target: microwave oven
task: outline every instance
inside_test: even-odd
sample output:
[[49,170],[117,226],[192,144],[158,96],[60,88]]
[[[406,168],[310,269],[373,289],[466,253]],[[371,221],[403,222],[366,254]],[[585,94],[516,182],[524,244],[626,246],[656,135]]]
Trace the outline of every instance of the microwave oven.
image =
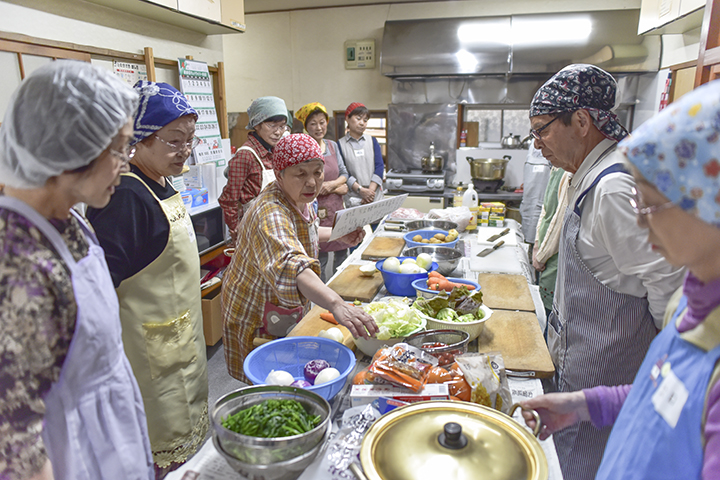
[[199,254],[202,255],[226,243],[229,238],[229,232],[224,222],[221,206],[217,206],[197,213],[190,213],[193,227],[195,232]]

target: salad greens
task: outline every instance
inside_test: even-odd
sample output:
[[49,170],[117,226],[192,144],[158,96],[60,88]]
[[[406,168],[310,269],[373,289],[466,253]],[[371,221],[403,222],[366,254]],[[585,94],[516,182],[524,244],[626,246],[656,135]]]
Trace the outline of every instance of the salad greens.
[[429,299],[419,297],[414,303],[412,307],[431,317],[442,321],[465,322],[471,322],[479,320],[484,317],[484,312],[481,307],[482,305],[482,292],[478,290],[469,291],[466,287],[455,287],[449,295],[445,291]]
[[414,332],[423,324],[422,317],[404,301],[400,299],[391,298],[384,301],[373,302],[366,305],[363,308],[369,315],[373,317],[379,329],[375,337],[379,340],[387,340],[391,338],[405,337]]
[[322,417],[318,415],[309,415],[300,402],[290,399],[270,399],[242,410],[221,420],[223,427],[240,434],[257,437],[272,438],[291,436],[309,432],[322,422]]

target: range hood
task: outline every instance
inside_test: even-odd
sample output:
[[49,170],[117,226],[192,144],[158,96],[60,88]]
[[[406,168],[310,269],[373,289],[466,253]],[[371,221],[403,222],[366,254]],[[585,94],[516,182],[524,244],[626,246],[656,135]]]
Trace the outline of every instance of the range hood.
[[384,29],[380,72],[388,77],[473,76],[551,75],[570,63],[591,63],[611,72],[627,73],[656,72],[660,65],[661,45],[659,36],[637,36],[639,9],[590,12],[395,21],[386,21]]

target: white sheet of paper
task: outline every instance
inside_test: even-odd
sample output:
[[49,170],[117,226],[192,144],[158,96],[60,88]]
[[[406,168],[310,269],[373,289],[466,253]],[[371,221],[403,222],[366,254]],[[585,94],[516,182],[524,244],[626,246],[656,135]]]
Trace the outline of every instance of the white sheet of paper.
[[333,241],[366,225],[377,222],[387,215],[401,207],[408,195],[407,193],[399,196],[385,199],[375,202],[355,207],[350,207],[336,212],[331,236],[329,241]]

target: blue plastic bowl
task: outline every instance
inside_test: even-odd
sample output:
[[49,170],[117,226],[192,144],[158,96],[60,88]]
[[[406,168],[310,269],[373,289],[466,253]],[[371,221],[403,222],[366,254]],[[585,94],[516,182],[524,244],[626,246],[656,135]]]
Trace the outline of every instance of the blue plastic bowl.
[[[439,294],[441,291],[432,290],[427,287],[427,279],[420,279],[412,282],[412,287],[416,290],[417,296],[421,296],[425,298],[431,298]],[[470,280],[459,278],[447,277],[448,280],[454,283],[466,284],[475,286],[475,290],[480,290],[481,286],[476,282]],[[448,294],[451,292],[447,292]]]
[[[386,289],[392,295],[409,297],[416,296],[416,292],[412,285],[412,282],[419,279],[428,279],[428,273],[406,274],[391,272],[384,270],[383,265],[386,260],[381,260],[376,263],[376,268],[381,271]],[[438,264],[434,261],[427,272],[437,270]],[[397,257],[400,262],[406,259],[415,257]]]
[[457,245],[458,239],[452,242],[438,243],[427,243],[417,242],[412,240],[416,235],[420,235],[424,239],[430,239],[435,235],[439,233],[446,235],[449,233],[443,230],[433,229],[435,230],[419,230],[413,231],[406,233],[403,237],[405,241],[408,248],[422,246],[441,246],[453,248]]
[[354,353],[346,346],[336,341],[319,337],[287,337],[270,341],[254,349],[246,358],[243,365],[244,372],[253,385],[263,385],[271,370],[283,370],[288,372],[297,380],[304,380],[304,365],[311,360],[323,359],[340,372],[340,376],[336,379],[320,385],[307,387],[306,389],[314,392],[329,401],[343,388],[348,377],[355,367],[356,361]]

